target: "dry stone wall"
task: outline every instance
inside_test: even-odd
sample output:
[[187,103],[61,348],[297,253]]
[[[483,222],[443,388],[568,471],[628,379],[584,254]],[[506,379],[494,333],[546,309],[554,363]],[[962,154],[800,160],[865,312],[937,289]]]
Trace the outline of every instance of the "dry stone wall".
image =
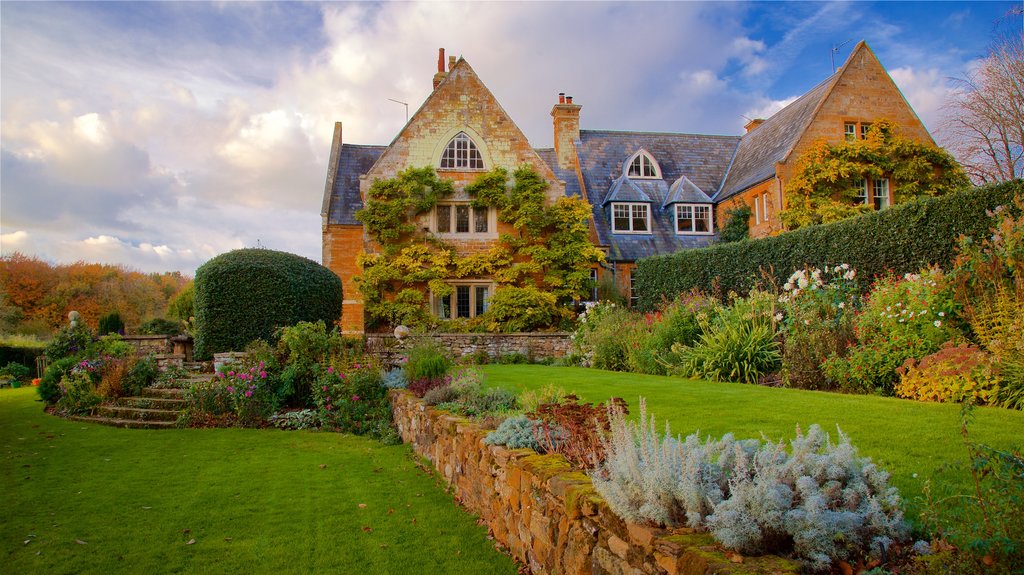
[[504,355],[517,353],[527,357],[530,361],[539,361],[560,358],[569,354],[571,350],[571,333],[559,332],[540,332],[536,333],[503,334],[481,333],[445,333],[420,336],[416,335],[409,336],[401,340],[390,334],[366,334],[367,350],[387,365],[397,365],[401,356],[421,338],[432,338],[449,350],[456,359],[465,356],[473,356],[484,353],[493,361]]
[[572,470],[562,455],[540,455],[528,449],[509,449],[482,443],[488,431],[473,421],[430,408],[407,391],[393,391],[391,396],[394,418],[403,440],[432,462],[462,505],[479,515],[497,541],[534,573],[577,575],[691,575],[717,573],[788,574],[800,571],[795,563],[776,557],[744,557],[725,553],[708,534],[685,529],[667,530],[626,523],[611,512],[585,473]]

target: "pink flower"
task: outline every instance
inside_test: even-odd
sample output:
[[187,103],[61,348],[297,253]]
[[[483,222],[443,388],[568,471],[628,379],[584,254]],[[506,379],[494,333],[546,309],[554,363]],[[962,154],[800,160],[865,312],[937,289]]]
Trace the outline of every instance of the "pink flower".
[[358,363],[354,364],[354,366],[355,369],[360,369],[361,367],[362,366]]
[[322,386],[322,391],[327,391],[327,386]]
[[265,371],[261,371],[260,373],[260,377],[265,379],[267,377],[267,373]]
[[234,376],[235,374],[235,372],[233,371],[228,371],[227,374],[229,376]]
[[357,395],[353,395],[352,398],[353,401],[359,401],[360,399],[361,398]]
[[251,391],[253,390],[246,390],[245,393],[245,397],[251,397],[253,392]]
[[333,366],[329,366],[327,370],[327,373],[333,373]]
[[226,375],[222,372],[218,372],[217,375],[220,379],[223,379],[225,376]]
[[259,362],[259,367],[261,370],[265,367],[265,363],[262,361]]
[[233,386],[229,386],[228,385],[227,390],[229,393],[233,393],[235,392],[235,388]]

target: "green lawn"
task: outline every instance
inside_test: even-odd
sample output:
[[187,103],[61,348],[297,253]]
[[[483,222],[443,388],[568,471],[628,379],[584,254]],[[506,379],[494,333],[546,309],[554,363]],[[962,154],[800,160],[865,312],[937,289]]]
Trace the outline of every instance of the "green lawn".
[[43,413],[34,389],[0,390],[0,478],[4,500],[0,508],[1,573],[333,573],[369,575],[380,573],[516,573],[512,560],[496,551],[472,516],[457,507],[433,474],[422,471],[408,446],[384,446],[371,440],[339,434],[266,430],[124,430],[63,420]]
[[[938,470],[948,464],[965,464],[967,456],[959,430],[960,410],[958,405],[936,404],[889,398],[837,394],[726,383],[717,383],[589,369],[530,365],[492,365],[485,368],[488,385],[520,390],[537,388],[552,383],[589,401],[600,402],[612,396],[624,397],[635,415],[640,395],[646,398],[649,413],[654,414],[660,430],[668,420],[673,434],[687,435],[699,430],[702,436],[720,436],[730,431],[738,438],[760,438],[762,433],[773,440],[793,437],[797,425],[804,429],[816,423],[834,436],[837,424],[863,456],[870,457],[892,475],[892,482],[908,502],[908,519],[916,519],[924,481],[931,478],[935,495],[966,492],[972,484],[965,465],[955,469]],[[997,408],[979,408],[970,431],[974,440],[1000,447],[1024,444],[1024,413]]]

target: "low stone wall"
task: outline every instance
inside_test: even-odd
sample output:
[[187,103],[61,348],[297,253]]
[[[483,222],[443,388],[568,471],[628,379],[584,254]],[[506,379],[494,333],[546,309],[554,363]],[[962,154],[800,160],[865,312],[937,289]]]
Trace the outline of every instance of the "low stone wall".
[[171,354],[173,350],[170,336],[160,335],[126,335],[121,337],[124,342],[131,344],[135,347],[137,356],[144,356],[152,354]]
[[367,350],[388,365],[395,365],[406,349],[422,338],[432,338],[451,351],[455,358],[485,353],[492,361],[504,355],[519,353],[534,361],[553,359],[563,357],[571,351],[571,333],[561,332],[539,332],[535,333],[501,334],[485,333],[444,333],[425,335],[411,335],[401,340],[390,334],[366,334]]
[[495,539],[536,574],[545,573],[576,575],[689,575],[718,573],[787,574],[800,572],[796,563],[775,557],[745,557],[725,553],[708,534],[685,529],[666,530],[626,523],[611,512],[585,473],[572,470],[562,455],[539,455],[530,449],[511,449],[483,444],[487,431],[473,421],[429,408],[407,391],[392,391],[391,396],[394,417],[402,438],[419,454],[429,459],[454,491],[459,502],[481,517]]

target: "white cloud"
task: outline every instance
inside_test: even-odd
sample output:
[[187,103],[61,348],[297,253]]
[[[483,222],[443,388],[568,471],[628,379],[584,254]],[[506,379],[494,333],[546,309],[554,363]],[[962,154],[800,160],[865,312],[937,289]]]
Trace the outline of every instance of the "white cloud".
[[940,127],[943,114],[942,107],[954,90],[947,78],[936,68],[918,69],[907,67],[901,67],[889,71],[891,77],[927,128],[934,134]]

